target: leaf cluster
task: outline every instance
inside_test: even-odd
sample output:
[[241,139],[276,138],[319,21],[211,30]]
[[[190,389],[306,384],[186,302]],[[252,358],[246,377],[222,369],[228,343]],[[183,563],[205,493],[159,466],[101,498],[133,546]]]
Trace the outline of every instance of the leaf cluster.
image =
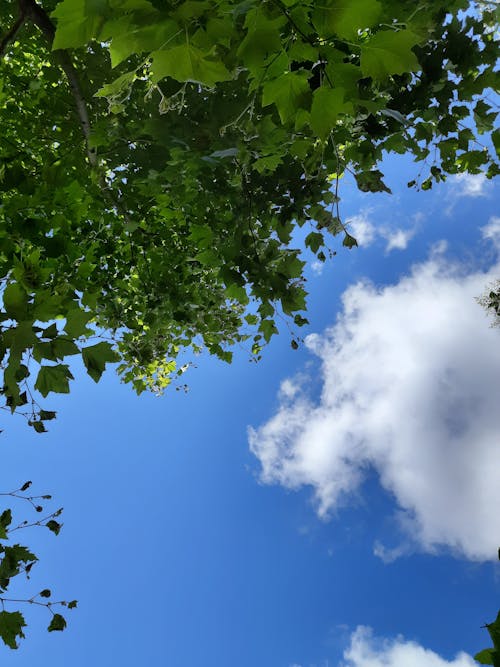
[[[162,391],[190,365],[175,362],[187,350],[197,353],[204,349],[229,362],[235,345],[243,345],[256,360],[275,333],[282,313],[298,327],[307,322],[303,247],[325,262],[337,234],[348,249],[357,244],[344,227],[339,208],[339,178],[349,171],[362,192],[391,192],[378,165],[386,153],[409,153],[422,166],[411,185],[426,190],[450,174],[483,172],[490,178],[498,173],[496,111],[490,90],[496,83],[495,17],[491,11],[467,12],[467,0],[440,1],[418,6],[408,0],[192,0],[163,2],[143,0],[44,0],[0,1],[1,26],[13,26],[1,39],[0,119],[3,135],[0,150],[0,284],[4,302],[0,314],[0,353],[5,409],[23,413],[37,433],[56,415],[38,404],[38,395],[70,391],[71,360],[80,357],[89,375],[97,382],[108,363],[118,362],[118,373],[138,391]],[[30,9],[19,27],[19,9]]]
[[[63,600],[55,601],[50,600],[52,594],[50,589],[46,588],[29,598],[22,599],[10,597],[13,584],[12,580],[23,574],[29,581],[31,570],[38,560],[37,556],[30,551],[26,546],[10,543],[12,534],[19,530],[36,526],[48,528],[55,536],[59,534],[62,524],[56,520],[62,513],[62,508],[50,513],[42,518],[33,521],[25,520],[17,525],[12,525],[13,514],[11,508],[3,509],[0,516],[0,637],[5,645],[13,649],[18,649],[18,640],[25,637],[24,630],[26,622],[22,612],[18,610],[11,611],[10,607],[14,604],[27,604],[46,608],[50,612],[51,619],[47,628],[49,632],[59,630],[63,630],[66,626],[66,619],[52,608],[63,607],[71,610],[77,606],[77,600],[68,601]],[[20,488],[10,492],[1,493],[0,496],[26,502],[38,513],[43,513],[44,509],[40,503],[47,500],[51,500],[51,496],[47,494],[35,496],[25,493],[31,487],[31,481],[27,481]]]

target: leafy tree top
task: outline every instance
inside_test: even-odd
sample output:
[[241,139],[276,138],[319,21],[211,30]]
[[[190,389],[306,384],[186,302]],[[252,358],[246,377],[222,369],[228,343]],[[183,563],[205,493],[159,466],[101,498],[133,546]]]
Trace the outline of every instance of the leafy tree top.
[[0,89],[0,277],[3,293],[0,348],[6,409],[25,412],[33,428],[43,432],[48,412],[38,408],[37,393],[68,392],[72,376],[66,357],[80,354],[91,377],[97,382],[108,362],[119,361],[118,372],[138,390],[160,391],[185,369],[174,362],[183,349],[206,350],[229,362],[233,345],[247,342],[255,358],[277,330],[275,318],[283,312],[298,326],[306,323],[303,261],[292,239],[295,228],[306,226],[305,245],[324,262],[330,234],[341,234],[347,248],[357,244],[343,224],[339,210],[339,178],[347,169],[363,192],[389,191],[378,165],[385,153],[410,153],[422,166],[411,185],[426,190],[449,174],[484,172],[490,178],[498,173],[496,107],[490,93],[496,82],[495,3],[484,2],[469,8],[468,0],[436,0],[427,4],[406,0],[190,0],[174,2],[156,0],[1,0]]

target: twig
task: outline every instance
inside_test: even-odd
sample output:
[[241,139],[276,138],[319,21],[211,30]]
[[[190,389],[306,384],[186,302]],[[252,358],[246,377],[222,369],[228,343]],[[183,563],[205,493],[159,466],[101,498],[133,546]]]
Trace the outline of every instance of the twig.
[[[96,166],[97,162],[97,157],[95,149],[91,148],[89,144],[91,127],[88,114],[87,105],[79,81],[78,75],[68,52],[63,49],[56,49],[54,54],[67,78],[70,89],[73,96],[83,135],[85,139],[88,159],[91,166]],[[19,0],[20,13],[23,17],[23,21],[27,18],[40,29],[45,36],[50,46],[52,47],[55,35],[55,27],[45,10],[34,0]]]

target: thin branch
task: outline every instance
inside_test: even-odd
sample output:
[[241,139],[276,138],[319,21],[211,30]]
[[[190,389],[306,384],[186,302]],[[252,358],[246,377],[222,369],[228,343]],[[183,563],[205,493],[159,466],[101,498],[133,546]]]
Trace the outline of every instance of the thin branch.
[[[86,102],[80,84],[77,72],[67,51],[63,49],[54,50],[54,54],[66,76],[74,100],[82,131],[85,139],[87,150],[87,156],[91,166],[96,166],[97,162],[97,158],[95,150],[89,146],[91,127]],[[45,36],[51,48],[55,35],[55,27],[45,10],[34,0],[19,0],[21,15],[31,20],[41,31]]]

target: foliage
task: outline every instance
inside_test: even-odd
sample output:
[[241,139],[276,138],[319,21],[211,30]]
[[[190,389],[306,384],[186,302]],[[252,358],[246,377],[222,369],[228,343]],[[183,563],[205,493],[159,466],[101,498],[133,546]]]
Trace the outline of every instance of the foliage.
[[[47,588],[29,598],[22,599],[7,597],[9,588],[12,584],[12,579],[24,573],[29,580],[32,568],[39,559],[28,548],[19,544],[7,544],[15,531],[36,526],[45,527],[58,536],[62,524],[56,520],[62,513],[61,508],[38,520],[32,521],[25,520],[16,525],[12,526],[12,509],[4,509],[0,516],[0,637],[7,646],[13,649],[18,648],[18,639],[24,638],[24,630],[26,623],[23,615],[19,610],[11,611],[5,608],[22,603],[44,607],[50,612],[51,616],[47,631],[63,630],[66,626],[66,621],[62,615],[54,611],[54,607],[64,607],[71,610],[77,606],[77,601],[50,601],[51,590]],[[43,507],[40,503],[46,500],[51,500],[51,495],[43,495],[33,496],[26,493],[32,483],[28,481],[14,491],[0,494],[2,496],[25,501],[38,513],[43,513]]]
[[500,327],[500,280],[498,280],[489,286],[487,292],[477,299],[478,303],[485,309],[487,313],[493,317],[492,326],[495,327]]
[[493,643],[493,648],[484,649],[475,655],[475,659],[478,663],[488,665],[493,665],[496,667],[500,667],[500,610],[495,621],[485,626]]
[[68,392],[72,378],[70,359],[80,357],[93,380],[98,381],[107,363],[119,362],[118,373],[139,392],[148,389],[159,392],[188,367],[175,365],[183,350],[205,350],[229,362],[234,344],[244,344],[256,359],[277,330],[276,319],[283,314],[299,327],[305,322],[306,292],[298,237],[321,262],[327,259],[331,236],[339,234],[347,249],[357,244],[345,228],[339,209],[339,177],[349,171],[363,192],[390,192],[378,166],[385,153],[409,153],[422,165],[412,185],[425,191],[448,174],[484,172],[491,179],[499,170],[490,145],[499,146],[495,106],[488,94],[496,79],[495,15],[487,2],[467,11],[468,0],[438,0],[422,5],[406,0],[103,0],[0,0],[1,25],[0,108],[2,139],[0,150],[0,277],[3,293],[0,348],[5,409],[23,413],[38,433],[55,414],[38,406],[37,393]]

